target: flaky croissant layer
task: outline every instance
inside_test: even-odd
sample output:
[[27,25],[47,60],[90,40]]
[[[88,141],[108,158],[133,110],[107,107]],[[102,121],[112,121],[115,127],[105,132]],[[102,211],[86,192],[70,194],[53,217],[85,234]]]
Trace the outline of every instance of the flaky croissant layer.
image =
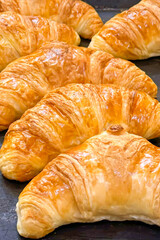
[[112,54],[116,57],[121,57],[121,58],[134,60],[139,59],[144,59],[155,56],[160,56],[160,0],[143,0],[139,3],[128,10],[121,13],[117,15],[108,21],[94,37],[93,37],[89,47],[94,48],[105,51]]
[[160,186],[159,182],[160,176],[160,149],[156,147],[143,138],[135,135],[124,132],[120,126],[111,126],[108,131],[91,138],[81,145],[72,149],[52,160],[42,172],[30,182],[20,195],[17,207],[18,220],[17,227],[18,231],[22,236],[32,238],[40,238],[51,232],[56,228],[62,225],[77,222],[93,222],[103,220],[119,221],[130,220],[142,221],[146,223],[160,225]]
[[160,103],[145,93],[127,89],[113,85],[72,84],[59,88],[52,91],[48,94],[33,108],[29,110],[23,115],[21,119],[11,124],[5,137],[4,142],[0,151],[0,168],[4,176],[12,180],[25,181],[29,180],[38,174],[46,165],[50,161],[59,154],[70,148],[78,145],[82,143],[87,139],[102,132],[110,124],[121,124],[128,132],[140,135],[146,138],[154,138],[160,136]]
[[36,50],[40,47],[47,41],[55,40],[58,41],[63,41],[72,44],[77,45],[80,43],[80,39],[77,33],[71,28],[64,24],[56,23],[55,21],[51,20],[41,17],[26,16],[22,16],[19,14],[12,12],[7,12],[3,13],[0,13],[0,71],[6,67],[9,63],[18,58],[30,54]]
[[48,92],[56,87],[64,86],[69,83],[91,83],[96,84],[107,83],[111,83],[133,89],[144,91],[154,97],[156,96],[157,91],[157,87],[151,79],[141,70],[132,63],[121,59],[112,58],[114,57],[108,53],[75,46],[60,42],[50,42],[32,54],[19,59],[8,65],[6,69],[0,74],[0,131],[8,128],[9,124],[18,119],[19,119],[26,110],[32,107]]
[[95,34],[99,31],[103,24],[101,19],[95,9],[86,3],[82,1],[78,0],[22,0],[0,0],[0,11],[10,11],[10,10],[14,11],[23,15],[40,16],[50,18],[58,22],[64,23],[74,28],[82,37],[91,39]]

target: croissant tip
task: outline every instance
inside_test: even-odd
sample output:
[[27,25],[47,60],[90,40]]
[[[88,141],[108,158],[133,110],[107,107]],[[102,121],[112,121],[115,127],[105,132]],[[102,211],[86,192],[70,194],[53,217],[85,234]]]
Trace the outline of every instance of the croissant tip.
[[[14,158],[9,156],[9,154],[3,154],[3,156],[0,156],[0,169],[4,177],[10,180],[16,180],[14,181],[24,182],[28,181],[38,174],[39,172],[39,171],[32,167],[32,166],[26,158],[19,158],[19,154],[18,157],[15,153]],[[12,154],[11,152],[10,154]]]
[[[28,198],[25,197],[19,200],[16,206],[16,210],[18,219],[17,224],[17,230],[20,235],[26,238],[37,239],[41,238],[45,236],[51,232],[54,231],[53,222],[49,213],[45,212],[48,211],[48,204],[45,209],[45,205],[43,201],[41,203],[41,197],[37,198],[31,195],[30,194]],[[44,206],[44,207],[43,211],[41,206]],[[51,212],[49,208],[50,214]]]
[[26,238],[30,238],[35,239],[43,237],[40,232],[39,228],[39,224],[38,219],[36,222],[36,219],[32,219],[32,212],[30,208],[28,207],[23,209],[19,203],[19,201],[16,206],[16,210],[18,218],[17,225],[17,230],[20,235]]

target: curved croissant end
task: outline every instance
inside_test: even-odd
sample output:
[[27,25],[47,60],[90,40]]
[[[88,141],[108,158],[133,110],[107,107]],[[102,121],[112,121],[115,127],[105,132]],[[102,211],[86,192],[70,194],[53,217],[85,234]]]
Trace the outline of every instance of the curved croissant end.
[[13,120],[17,119],[17,114],[15,109],[9,106],[7,106],[4,104],[5,105],[0,105],[0,131],[4,131],[3,130],[7,129],[10,124],[10,122],[15,121]]
[[102,50],[111,54],[114,56],[116,56],[116,52],[110,47],[104,39],[99,36],[99,33],[98,33],[94,35],[88,47],[89,48],[98,50]]
[[[0,152],[0,168],[3,175],[5,177],[11,180],[15,180],[22,182],[27,181],[31,179],[39,173],[44,167],[47,164],[45,160],[43,162],[41,160],[39,156],[35,153],[31,154],[31,155],[26,152],[29,151],[30,146],[34,144],[35,149],[37,145],[41,147],[41,151],[43,147],[43,142],[41,141],[37,141],[35,137],[30,138],[29,142],[26,142],[27,137],[27,133],[21,134],[20,132],[16,131],[17,132],[12,132],[11,135],[6,134],[5,138],[4,143],[6,147],[6,152],[5,156],[4,154]],[[8,145],[8,141],[10,142],[10,146]],[[18,141],[21,144],[17,145]],[[10,149],[8,152],[7,148]],[[45,155],[44,158],[45,159]]]
[[[12,155],[12,159],[9,153],[5,155],[5,161],[3,161],[3,156],[0,155],[0,157],[2,160],[2,162],[0,164],[1,171],[4,177],[8,178],[6,179],[14,180],[22,182],[28,181],[38,174],[41,170],[42,169],[37,169],[36,165],[32,165],[27,157],[27,156],[20,155],[19,152],[15,152],[17,151],[11,153],[14,154],[14,158]],[[15,162],[14,164],[12,163]]]
[[[92,7],[86,3],[78,1],[77,0],[77,4],[81,5],[78,7],[82,9],[82,5],[84,10],[84,12],[82,16],[80,18],[78,17],[79,13],[77,11],[77,24],[71,24],[72,27],[77,31],[79,35],[86,39],[90,39],[100,30],[103,25],[102,21],[98,14],[93,7]],[[74,2],[75,6],[77,5]],[[64,21],[66,24],[68,23]]]
[[[53,219],[53,207],[50,207],[47,203],[47,201],[43,201],[35,196],[31,194],[28,198],[23,200],[23,198],[17,203],[16,208],[18,218],[17,227],[19,234],[27,238],[31,238],[36,239],[40,238],[54,230],[53,226],[54,221],[58,223],[58,220],[55,213],[55,217]],[[42,211],[42,207],[43,205],[43,209]]]

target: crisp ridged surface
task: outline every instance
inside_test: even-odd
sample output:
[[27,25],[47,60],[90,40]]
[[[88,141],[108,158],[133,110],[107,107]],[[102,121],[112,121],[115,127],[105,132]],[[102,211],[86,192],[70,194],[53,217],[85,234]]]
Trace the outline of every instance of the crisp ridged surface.
[[19,13],[23,15],[32,15],[41,16],[53,19],[55,21],[64,23],[74,28],[82,37],[91,39],[90,38],[92,37],[99,31],[103,24],[101,19],[98,14],[93,7],[82,1],[78,0],[22,0],[0,0],[0,11],[6,11],[11,10]]
[[55,40],[58,41],[63,41],[68,43],[77,45],[80,43],[80,39],[77,33],[71,28],[64,24],[57,23],[54,21],[45,18],[39,17],[22,16],[19,14],[12,12],[7,12],[3,13],[0,13],[0,71],[6,67],[9,63],[18,58],[29,54],[33,52],[39,48],[43,44],[47,41]]
[[98,34],[94,36],[90,44],[90,48],[94,48],[103,50],[114,55],[114,56],[132,60],[139,59],[144,59],[155,56],[160,56],[160,0],[143,0],[139,3],[128,10],[121,13],[117,15],[108,21],[102,28],[98,33]]
[[103,131],[110,124],[121,124],[128,132],[140,135],[146,138],[154,138],[160,136],[160,103],[145,93],[127,89],[113,85],[72,84],[59,88],[52,91],[48,94],[33,108],[29,110],[23,115],[21,119],[15,122],[10,126],[3,143],[0,153],[0,168],[4,176],[10,179],[25,181],[32,178],[40,172],[51,159],[61,153],[70,148],[80,144],[89,138]]
[[108,131],[91,138],[81,145],[72,149],[52,160],[42,172],[30,182],[20,195],[17,207],[18,221],[17,228],[21,236],[32,238],[40,238],[51,232],[57,227],[66,224],[78,222],[90,222],[99,221],[105,219],[113,221],[136,220],[145,222],[151,224],[156,224],[160,226],[160,199],[159,195],[160,187],[159,181],[160,177],[160,149],[156,147],[143,138],[135,135],[124,132],[120,126],[111,126]]
[[56,87],[63,86],[69,83],[92,83],[96,84],[107,83],[111,83],[122,86],[127,88],[140,90],[146,92],[152,96],[155,97],[157,93],[157,87],[151,79],[141,70],[132,63],[121,59],[115,59],[110,54],[103,52],[80,47],[72,46],[65,43],[55,42],[50,42],[43,47],[32,54],[19,59],[8,65],[0,75],[0,130],[7,129],[10,123],[11,123],[17,119],[28,109],[32,107],[50,90]]

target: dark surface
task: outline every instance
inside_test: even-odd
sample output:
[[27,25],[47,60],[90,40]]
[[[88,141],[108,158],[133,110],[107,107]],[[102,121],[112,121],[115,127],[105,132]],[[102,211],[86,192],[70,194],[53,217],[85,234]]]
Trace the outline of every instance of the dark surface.
[[[106,240],[112,239],[117,240],[156,240],[160,239],[160,228],[153,226],[148,225],[138,222],[112,222],[105,221],[96,223],[88,224],[74,224],[66,226],[61,227],[56,230],[52,233],[42,240]],[[18,183],[9,181],[5,179],[0,175],[0,240],[20,240],[25,239],[18,235],[16,228],[16,223],[17,219],[16,217],[15,208],[19,193],[21,192],[25,185]],[[154,58],[149,60],[141,61],[136,61],[135,64],[145,71],[156,83],[160,88],[160,58]],[[134,1],[124,0],[124,6],[122,4],[123,1],[113,0],[112,1],[106,0],[99,0],[99,4],[106,2],[108,7],[126,7],[132,4],[128,4],[137,2],[136,0]],[[113,16],[121,10],[99,11],[99,12],[104,22],[111,18]],[[156,139],[151,142],[160,147],[160,139]],[[3,140],[4,132],[0,134],[0,144]],[[87,46],[88,41],[82,41],[82,45]],[[160,94],[158,94],[158,98],[160,101]],[[97,2],[90,0],[87,2]],[[117,4],[116,6],[115,1]]]
[[120,9],[125,8],[129,8],[135,4],[136,4],[140,1],[138,0],[86,0],[85,2],[89,3],[90,4],[96,8],[102,9],[111,8],[116,8]]

